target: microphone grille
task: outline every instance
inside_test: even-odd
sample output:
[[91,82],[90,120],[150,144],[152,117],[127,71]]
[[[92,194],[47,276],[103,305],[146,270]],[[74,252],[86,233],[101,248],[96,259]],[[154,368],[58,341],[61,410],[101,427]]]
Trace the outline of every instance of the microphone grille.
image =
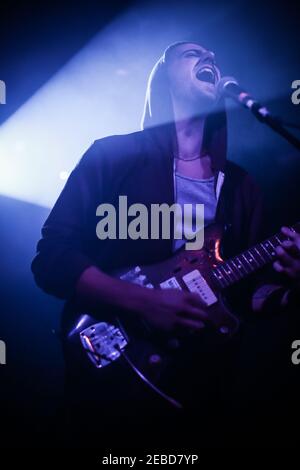
[[237,81],[234,77],[230,76],[225,76],[221,78],[217,86],[217,92],[219,97],[221,97],[225,93],[227,85],[237,85],[238,87],[238,83]]

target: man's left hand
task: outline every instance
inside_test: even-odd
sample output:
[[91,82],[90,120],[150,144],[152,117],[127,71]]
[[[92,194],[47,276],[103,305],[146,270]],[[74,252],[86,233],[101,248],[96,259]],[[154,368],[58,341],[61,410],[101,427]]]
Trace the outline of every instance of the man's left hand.
[[276,248],[276,252],[279,258],[273,264],[274,269],[278,272],[287,274],[290,278],[300,284],[300,234],[286,227],[282,227],[281,232],[290,239],[284,241]]

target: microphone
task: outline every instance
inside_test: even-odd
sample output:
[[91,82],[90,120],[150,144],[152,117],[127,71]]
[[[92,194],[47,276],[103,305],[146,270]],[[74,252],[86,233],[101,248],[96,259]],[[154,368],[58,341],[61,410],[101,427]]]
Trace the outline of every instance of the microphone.
[[220,98],[225,97],[223,98],[229,97],[241,105],[249,109],[255,116],[258,120],[266,124],[276,132],[283,137],[300,151],[300,140],[286,129],[281,121],[270,113],[266,107],[262,105],[240,86],[234,77],[222,77],[217,86],[217,96]]
[[271,117],[270,113],[266,107],[262,105],[256,100],[246,91],[242,88],[234,77],[222,77],[217,86],[217,92],[219,97],[229,97],[241,105],[247,108],[252,111],[257,118],[262,121],[266,121],[270,117]]

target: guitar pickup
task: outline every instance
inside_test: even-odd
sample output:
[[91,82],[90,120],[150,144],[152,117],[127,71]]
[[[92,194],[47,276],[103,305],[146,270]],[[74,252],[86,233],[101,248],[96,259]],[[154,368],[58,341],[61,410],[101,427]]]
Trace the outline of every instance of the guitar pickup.
[[176,278],[177,277],[172,277],[161,283],[160,284],[161,289],[177,289],[181,290],[180,284],[178,282]]
[[182,278],[189,290],[190,291],[198,294],[203,302],[208,306],[210,306],[217,302],[218,300],[213,291],[198,270],[193,270]]

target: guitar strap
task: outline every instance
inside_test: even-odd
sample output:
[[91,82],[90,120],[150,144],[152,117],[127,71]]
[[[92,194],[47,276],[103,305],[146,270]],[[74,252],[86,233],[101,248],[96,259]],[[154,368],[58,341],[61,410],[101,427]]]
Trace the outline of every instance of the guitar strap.
[[229,174],[230,170],[227,164],[225,173],[219,172],[217,180],[216,189],[217,200],[218,200],[215,222],[221,225],[223,229],[223,235],[221,251],[224,258],[228,258],[234,255],[239,247],[236,247],[236,239],[233,228],[234,217],[233,212],[234,212],[235,188],[234,174]]
[[218,174],[218,176],[216,180],[216,196],[218,202],[219,200],[219,199],[222,187],[224,182],[225,174],[221,171],[219,171]]

